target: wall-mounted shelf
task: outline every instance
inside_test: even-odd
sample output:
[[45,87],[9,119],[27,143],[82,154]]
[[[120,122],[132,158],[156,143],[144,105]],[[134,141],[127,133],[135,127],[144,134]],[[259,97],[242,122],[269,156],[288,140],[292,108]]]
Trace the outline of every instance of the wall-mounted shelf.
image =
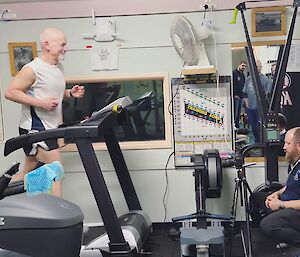
[[207,67],[195,66],[185,66],[182,70],[182,74],[186,76],[194,75],[205,74],[212,74],[216,73],[216,69],[212,66]]

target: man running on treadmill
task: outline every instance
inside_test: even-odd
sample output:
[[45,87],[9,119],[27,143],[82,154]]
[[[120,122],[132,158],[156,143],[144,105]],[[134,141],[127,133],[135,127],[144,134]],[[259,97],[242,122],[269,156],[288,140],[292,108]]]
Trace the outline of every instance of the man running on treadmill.
[[[84,94],[84,86],[75,85],[70,89],[65,88],[66,85],[63,72],[63,67],[59,60],[63,60],[67,50],[67,41],[64,32],[56,28],[49,27],[43,30],[40,36],[40,40],[42,51],[41,56],[36,58],[24,66],[12,80],[9,85],[5,93],[5,97],[12,101],[22,104],[22,113],[19,128],[19,134],[26,134],[45,130],[57,128],[61,122],[61,118],[62,102],[64,98],[72,97],[81,98]],[[26,156],[23,170],[13,177],[13,181],[23,180],[25,174],[34,169],[39,161],[46,163],[50,163],[54,161],[62,161],[58,148],[57,140],[48,140],[36,143],[31,146],[23,148]],[[61,197],[61,181],[53,182],[52,193],[53,195]]]

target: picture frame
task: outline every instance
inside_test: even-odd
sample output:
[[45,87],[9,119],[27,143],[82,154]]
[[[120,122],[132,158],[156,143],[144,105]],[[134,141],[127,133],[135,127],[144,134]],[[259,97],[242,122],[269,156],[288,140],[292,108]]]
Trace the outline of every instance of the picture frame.
[[263,7],[259,8],[256,8],[252,9],[251,18],[252,36],[255,37],[260,37],[277,36],[286,35],[286,7]]
[[37,57],[37,46],[36,42],[10,42],[9,44],[8,42],[9,54],[11,73],[11,75],[14,76],[20,71],[23,66],[31,61],[36,57]]

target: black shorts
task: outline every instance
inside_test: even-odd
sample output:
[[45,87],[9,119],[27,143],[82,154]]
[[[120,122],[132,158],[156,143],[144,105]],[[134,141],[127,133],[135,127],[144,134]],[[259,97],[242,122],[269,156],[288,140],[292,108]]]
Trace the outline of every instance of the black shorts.
[[[35,143],[31,145],[27,145],[23,147],[23,149],[25,153],[26,156],[35,156],[37,153],[37,147],[40,147],[48,151],[53,150],[58,148],[59,146],[57,142],[57,139],[49,139],[51,140],[47,140]],[[29,131],[25,129],[19,127],[19,134],[22,135],[26,134],[35,133],[35,131]]]

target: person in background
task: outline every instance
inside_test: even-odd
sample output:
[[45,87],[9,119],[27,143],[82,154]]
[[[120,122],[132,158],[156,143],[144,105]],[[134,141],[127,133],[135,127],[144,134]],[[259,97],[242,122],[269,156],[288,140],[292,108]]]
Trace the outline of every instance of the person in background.
[[244,72],[247,66],[247,64],[245,61],[241,61],[237,68],[233,70],[232,74],[233,78],[233,86],[234,106],[234,119],[235,127],[238,128],[239,128],[240,117],[242,104],[243,97],[243,93],[242,93],[245,81],[245,77]]
[[[275,80],[275,76],[276,68],[277,63],[275,62],[273,62],[270,67],[270,73],[267,73],[266,76],[273,81],[271,82],[274,83],[276,82],[272,80]],[[272,89],[269,95],[268,94],[268,99],[271,101],[274,88],[272,88]]]
[[275,75],[276,67],[276,63],[277,62],[271,64],[271,79],[274,79]]
[[[260,141],[259,123],[260,119],[258,110],[257,105],[257,100],[255,91],[254,86],[252,82],[251,76],[250,76],[246,78],[243,90],[243,92],[245,95],[245,105],[247,109],[247,113],[248,121],[251,127],[252,132],[253,132],[255,143],[259,143]],[[261,84],[265,93],[266,99],[267,99],[271,92],[272,86],[272,80],[271,80],[266,76],[261,73],[262,68],[262,64],[258,59],[256,62],[257,69],[258,71]]]
[[[43,30],[40,36],[40,40],[42,52],[41,56],[36,58],[32,61],[24,66],[12,80],[9,85],[5,93],[5,97],[10,100],[22,104],[22,110],[21,119],[19,125],[19,133],[22,134],[34,133],[40,131],[57,128],[61,124],[62,106],[62,102],[64,98],[72,97],[81,98],[84,94],[84,86],[76,85],[66,91],[66,85],[63,71],[63,67],[60,61],[63,60],[67,50],[67,42],[65,34],[60,29],[50,27]],[[38,162],[49,163],[56,161],[62,162],[58,147],[57,140],[46,140],[46,141],[35,143],[31,146],[24,147],[24,151],[26,156],[23,170],[13,177],[13,181],[24,180],[24,175],[35,168]],[[61,181],[53,182],[52,194],[56,196],[61,196]]]
[[265,74],[267,75],[266,76],[272,80],[274,79],[275,75],[276,67],[277,63],[275,62],[273,62],[270,66],[270,72]]

